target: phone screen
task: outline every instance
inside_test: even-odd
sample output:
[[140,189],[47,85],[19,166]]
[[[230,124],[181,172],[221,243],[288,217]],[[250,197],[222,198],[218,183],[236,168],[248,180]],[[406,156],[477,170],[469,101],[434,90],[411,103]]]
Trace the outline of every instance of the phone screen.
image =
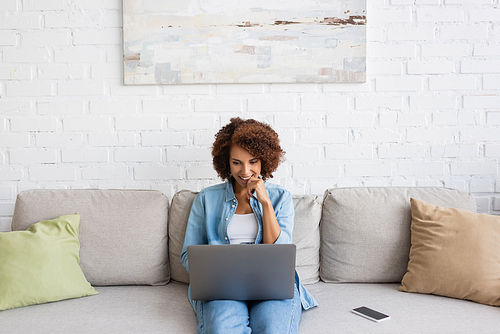
[[366,307],[358,307],[360,308],[356,308],[352,311],[355,311],[359,313],[361,313],[367,316],[377,320],[381,320],[389,317],[388,315],[381,313]]

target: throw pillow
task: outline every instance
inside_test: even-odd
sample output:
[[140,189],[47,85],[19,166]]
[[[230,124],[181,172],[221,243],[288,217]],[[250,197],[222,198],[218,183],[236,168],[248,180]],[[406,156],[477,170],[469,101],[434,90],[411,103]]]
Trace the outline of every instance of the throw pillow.
[[17,231],[0,233],[0,311],[13,308],[98,294],[87,281],[79,265],[79,252],[80,246],[78,238],[78,231],[80,216],[76,214],[61,216],[53,220],[44,221],[32,225],[25,231]]
[[490,215],[474,213],[458,209],[441,207],[426,203],[415,199],[411,199],[411,212],[412,216],[411,231],[411,245],[407,272],[402,279],[400,291],[425,293],[470,300],[484,304],[500,306],[500,217]]

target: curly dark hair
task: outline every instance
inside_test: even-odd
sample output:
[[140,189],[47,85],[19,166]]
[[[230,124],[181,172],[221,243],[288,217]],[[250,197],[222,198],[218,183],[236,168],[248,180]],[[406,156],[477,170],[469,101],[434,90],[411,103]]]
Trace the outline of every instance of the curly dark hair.
[[280,146],[278,135],[270,126],[264,123],[251,119],[244,120],[239,117],[230,118],[230,122],[221,128],[215,136],[215,140],[212,147],[213,166],[220,178],[224,180],[230,181],[232,177],[230,171],[229,156],[231,145],[235,144],[240,146],[257,158],[261,159],[261,176],[264,181],[268,178],[273,178],[272,174],[283,160],[285,152]]

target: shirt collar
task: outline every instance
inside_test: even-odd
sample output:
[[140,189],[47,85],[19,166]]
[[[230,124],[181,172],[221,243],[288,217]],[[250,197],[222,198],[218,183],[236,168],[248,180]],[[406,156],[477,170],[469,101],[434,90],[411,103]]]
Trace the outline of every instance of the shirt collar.
[[[225,202],[226,201],[232,201],[236,199],[234,192],[234,191],[231,179],[230,181],[226,181]],[[252,196],[256,201],[257,199],[255,194],[254,194]]]

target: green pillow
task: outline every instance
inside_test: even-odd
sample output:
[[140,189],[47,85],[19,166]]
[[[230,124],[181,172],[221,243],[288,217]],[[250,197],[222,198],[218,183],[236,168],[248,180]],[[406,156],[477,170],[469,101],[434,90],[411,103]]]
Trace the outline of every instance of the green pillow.
[[13,308],[86,296],[98,294],[86,279],[79,265],[79,253],[80,245],[78,239],[78,228],[80,220],[80,214],[62,216],[55,219],[34,224],[25,231],[17,231],[0,233],[0,311]]

